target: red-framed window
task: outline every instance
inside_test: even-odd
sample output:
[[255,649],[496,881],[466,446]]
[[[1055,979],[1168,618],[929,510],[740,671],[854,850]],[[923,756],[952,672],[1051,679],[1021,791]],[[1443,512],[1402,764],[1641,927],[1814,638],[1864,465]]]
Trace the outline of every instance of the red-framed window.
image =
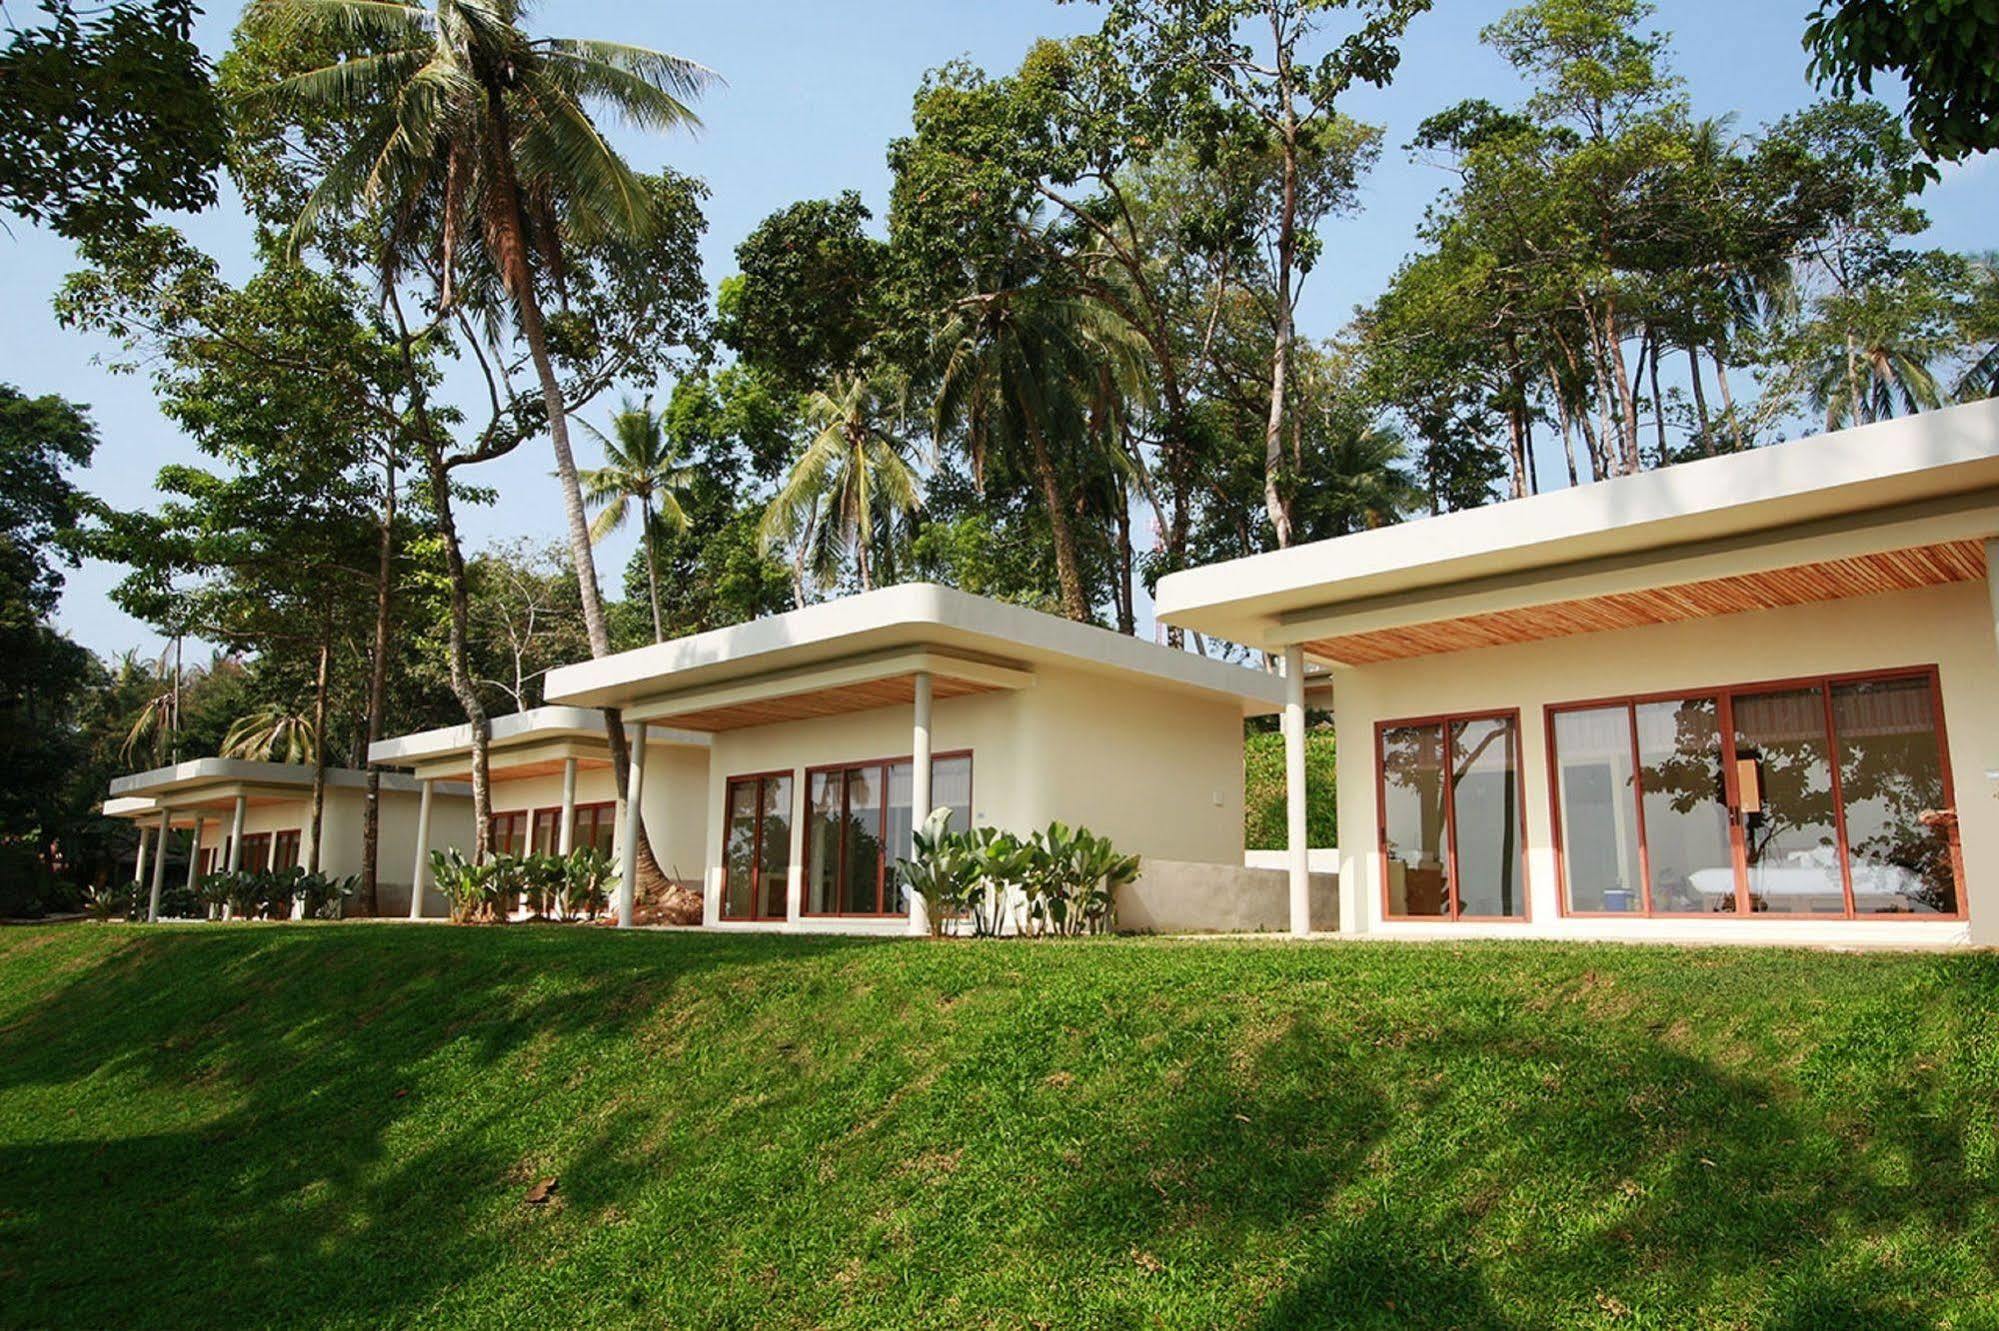
[[[594,846],[608,857],[615,857],[615,801],[606,801],[575,805],[573,813],[572,851]],[[561,821],[561,806],[539,808],[533,812],[531,847],[535,852],[558,854],[561,845],[558,833]]]
[[272,834],[267,832],[245,834],[239,864],[242,869],[261,871],[269,868],[272,845]]
[[[913,762],[906,757],[809,769],[807,775],[805,900],[802,913],[819,916],[880,917],[906,914],[906,894],[896,880],[895,861],[912,855]],[[952,827],[962,831],[971,825],[971,752],[935,754],[932,761],[932,806],[953,809]]]
[[274,835],[272,869],[284,870],[296,867],[300,864],[302,833],[300,829],[278,831]]
[[786,916],[793,810],[793,773],[786,771],[731,777],[725,786],[724,879],[719,915],[724,920],[783,920]]
[[1436,716],[1378,723],[1375,734],[1379,850],[1383,867],[1383,912],[1389,919],[1527,919],[1523,848],[1525,828],[1519,777],[1519,713],[1511,711]]
[[518,856],[524,854],[528,848],[527,840],[531,815],[527,810],[515,810],[506,812],[495,812],[490,816],[488,846],[491,853]]
[[1782,918],[1963,917],[1962,867],[1937,671],[1928,667],[1793,679],[1563,704],[1548,708],[1549,768],[1563,911],[1576,916],[1740,916]]

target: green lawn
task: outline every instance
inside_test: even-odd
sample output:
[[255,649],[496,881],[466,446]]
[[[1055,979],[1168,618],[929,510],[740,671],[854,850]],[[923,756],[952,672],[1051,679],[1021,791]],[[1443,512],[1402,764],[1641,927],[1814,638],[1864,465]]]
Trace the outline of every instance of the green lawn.
[[[1999,955],[1911,956],[1536,946],[874,942],[354,924],[0,929],[0,1325],[219,1325],[1251,1327],[1356,1326],[1996,1326],[1999,1313]],[[550,1175],[560,1184],[543,1207],[524,1195]]]

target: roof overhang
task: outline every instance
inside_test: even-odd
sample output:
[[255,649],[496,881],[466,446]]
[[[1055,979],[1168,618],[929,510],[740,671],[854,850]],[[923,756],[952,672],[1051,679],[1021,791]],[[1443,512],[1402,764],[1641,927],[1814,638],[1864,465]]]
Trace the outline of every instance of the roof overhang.
[[1269,674],[932,584],[905,584],[554,670],[546,679],[547,696],[575,706],[619,706],[630,720],[663,720],[687,729],[720,730],[904,703],[913,697],[916,674],[929,673],[937,697],[1028,687],[1038,669],[1058,667],[1123,679],[1134,684],[1225,699],[1249,712],[1267,712],[1282,704],[1282,682]]
[[1802,603],[1986,576],[1982,542],[1999,530],[1999,400],[1969,405],[1410,523],[1170,576],[1161,582],[1158,601],[1161,620],[1267,649],[1301,643],[1319,661],[1353,664]]
[[[494,777],[526,777],[559,770],[571,758],[584,768],[609,765],[609,749],[603,712],[595,707],[546,706],[490,719],[489,726],[489,760]],[[417,779],[467,776],[473,743],[470,723],[461,724],[384,739],[369,746],[372,762],[415,768]],[[705,747],[709,736],[690,730],[648,728],[647,744]]]
[[[313,787],[314,769],[309,765],[222,758],[202,758],[114,778],[104,808],[108,816],[135,818],[167,810],[230,809],[238,797],[257,807],[308,798]],[[366,789],[369,774],[364,770],[330,767],[324,772],[328,789]],[[416,793],[419,783],[400,773],[380,773],[382,791]],[[469,789],[453,786],[437,792],[450,797],[469,797]]]

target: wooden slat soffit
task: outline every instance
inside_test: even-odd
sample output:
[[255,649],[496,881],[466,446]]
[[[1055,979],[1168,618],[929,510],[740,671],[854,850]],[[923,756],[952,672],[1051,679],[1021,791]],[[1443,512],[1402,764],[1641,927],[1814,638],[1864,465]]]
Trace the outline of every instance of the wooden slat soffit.
[[1961,540],[1850,557],[1779,569],[1507,610],[1308,641],[1305,650],[1322,659],[1352,665],[1367,665],[1406,658],[1769,609],[1982,579],[1987,566],[1981,541]]
[[[683,729],[716,732],[786,721],[802,720],[890,706],[913,704],[915,693],[914,674],[852,683],[834,687],[674,714],[670,722]],[[933,681],[933,697],[939,700],[993,691],[993,685],[938,674]]]

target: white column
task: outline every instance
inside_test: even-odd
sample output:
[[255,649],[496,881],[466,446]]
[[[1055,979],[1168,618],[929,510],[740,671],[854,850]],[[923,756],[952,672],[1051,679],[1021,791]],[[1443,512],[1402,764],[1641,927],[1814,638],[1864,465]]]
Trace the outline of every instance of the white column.
[[157,922],[164,880],[168,841],[171,833],[171,812],[163,809],[160,816],[153,866],[148,913],[148,923]]
[[619,928],[630,928],[633,923],[638,840],[643,806],[643,781],[647,743],[647,725],[642,721],[634,726],[627,795],[620,833],[620,873],[617,891],[617,919]]
[[411,921],[423,918],[423,904],[429,870],[429,845],[434,781],[425,778],[421,783],[421,788],[416,835],[409,914]]
[[188,862],[186,876],[186,885],[191,891],[197,888],[199,881],[198,871],[199,853],[202,843],[205,820],[201,814],[197,812],[194,817],[194,825],[188,852]]
[[[226,870],[233,874],[241,869],[242,848],[247,812],[247,798],[240,795],[234,801],[227,853]],[[229,902],[225,900],[221,906],[220,915],[225,921],[234,917]]]
[[1310,934],[1310,854],[1307,815],[1306,721],[1304,695],[1305,675],[1303,649],[1298,645],[1287,645],[1283,652],[1285,699],[1283,716],[1290,918],[1292,935],[1302,937]]
[[135,823],[138,833],[138,841],[135,866],[134,884],[141,884],[145,882],[148,863],[149,829],[142,823]]
[[578,763],[574,756],[564,759],[560,823],[558,831],[558,853],[565,858],[572,854]]
[[[932,720],[934,689],[933,677],[929,671],[918,671],[914,679],[914,719],[912,741],[912,776],[911,807],[912,829],[923,829],[932,809]],[[930,929],[926,903],[912,891],[908,903],[908,932],[913,936],[927,936]]]
[[241,865],[242,841],[244,836],[247,811],[247,798],[239,795],[234,802],[227,865],[227,869],[231,872],[239,871]]

